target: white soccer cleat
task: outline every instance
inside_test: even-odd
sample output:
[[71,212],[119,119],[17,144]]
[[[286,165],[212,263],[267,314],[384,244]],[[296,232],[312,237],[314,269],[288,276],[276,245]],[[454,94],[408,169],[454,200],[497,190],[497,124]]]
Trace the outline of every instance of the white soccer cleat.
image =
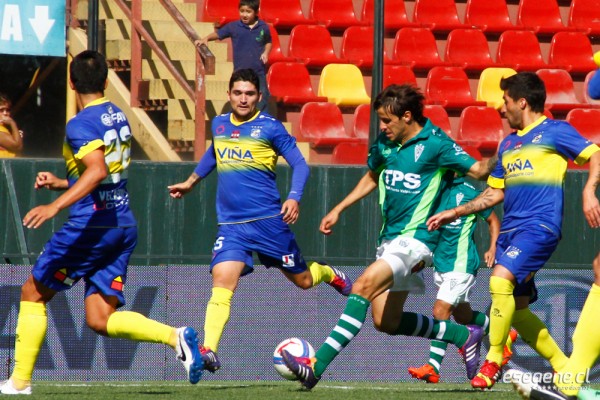
[[176,347],[177,359],[181,361],[185,368],[187,373],[189,382],[192,384],[196,384],[201,378],[203,373],[204,365],[203,359],[198,347],[198,341],[197,332],[191,327],[182,327],[177,329],[178,342]]
[[512,384],[515,390],[523,399],[530,399],[532,387],[536,386],[536,383],[528,380],[523,380],[523,371],[515,369],[510,369],[505,372],[505,376],[509,377]]
[[15,388],[11,379],[8,380],[0,382],[0,394],[7,395],[31,395],[32,393],[31,386],[26,387],[25,389],[19,390]]

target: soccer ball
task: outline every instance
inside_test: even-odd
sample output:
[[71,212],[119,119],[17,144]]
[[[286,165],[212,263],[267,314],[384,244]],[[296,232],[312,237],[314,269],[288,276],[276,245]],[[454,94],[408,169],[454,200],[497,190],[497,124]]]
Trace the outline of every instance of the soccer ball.
[[280,352],[285,349],[295,357],[308,360],[315,356],[315,352],[310,343],[303,339],[297,338],[289,338],[279,343],[275,349],[273,356],[273,361],[274,367],[278,374],[284,378],[290,380],[297,380],[297,377],[288,369],[283,360]]

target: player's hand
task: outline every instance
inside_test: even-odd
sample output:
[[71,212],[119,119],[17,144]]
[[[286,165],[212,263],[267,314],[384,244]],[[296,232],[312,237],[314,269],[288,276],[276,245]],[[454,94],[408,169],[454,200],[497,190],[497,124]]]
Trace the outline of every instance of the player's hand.
[[43,171],[45,172],[38,172],[36,176],[35,184],[34,185],[35,189],[39,189],[44,188],[50,190],[60,190],[68,188],[68,182],[64,179],[59,178],[50,172]]
[[494,249],[490,248],[487,252],[484,253],[484,259],[485,263],[488,268],[492,268],[494,266],[495,262],[495,247]]
[[600,227],[600,204],[597,198],[594,193],[583,191],[583,209],[584,215],[588,223],[591,228],[596,228]]
[[298,220],[299,214],[299,204],[296,200],[288,199],[283,204],[281,209],[281,213],[283,216],[283,221],[288,224],[294,224]]
[[190,192],[193,187],[194,186],[190,185],[187,181],[168,186],[169,194],[172,198],[176,199],[180,199],[181,198],[186,194]]
[[331,210],[326,216],[322,218],[319,228],[320,232],[326,235],[330,235],[332,232],[332,227],[338,222],[340,213],[334,210]]
[[457,219],[457,215],[455,209],[449,209],[451,210],[446,210],[434,215],[428,219],[426,223],[429,231],[433,231],[439,229],[443,225],[445,225]]
[[27,213],[23,220],[23,225],[29,228],[37,228],[43,224],[46,221],[54,217],[60,211],[57,207],[52,204],[42,205],[34,208]]
[[260,60],[261,60],[263,64],[267,64],[268,60],[268,54],[263,53],[262,55],[261,53]]

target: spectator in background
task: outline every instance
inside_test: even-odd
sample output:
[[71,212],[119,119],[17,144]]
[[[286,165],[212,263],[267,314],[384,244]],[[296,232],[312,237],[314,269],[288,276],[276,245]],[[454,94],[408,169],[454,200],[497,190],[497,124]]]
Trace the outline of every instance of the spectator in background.
[[268,90],[266,79],[266,65],[272,45],[270,32],[267,24],[258,18],[260,0],[240,0],[238,8],[239,8],[240,20],[231,22],[225,25],[216,31],[209,34],[205,37],[195,41],[196,46],[205,45],[210,41],[221,40],[230,37],[232,41],[234,70],[249,68],[255,71],[259,78],[261,99],[257,107],[262,111],[266,111],[270,94]]
[[12,103],[8,96],[0,92],[0,158],[6,158],[13,157],[22,150],[23,145],[22,136],[22,131],[19,130],[17,124],[11,116],[11,109]]
[[[588,92],[590,97],[594,99],[600,99],[600,74],[597,69],[593,75],[588,84]],[[594,60],[600,69],[600,51],[594,54]]]

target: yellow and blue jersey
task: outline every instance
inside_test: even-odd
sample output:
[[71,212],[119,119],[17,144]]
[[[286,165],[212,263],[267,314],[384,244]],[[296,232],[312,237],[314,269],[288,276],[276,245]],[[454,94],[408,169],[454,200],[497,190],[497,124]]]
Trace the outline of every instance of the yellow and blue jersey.
[[[212,123],[213,143],[197,167],[195,172],[202,177],[206,176],[214,166],[202,167],[205,158],[214,158],[218,175],[218,184],[216,200],[218,224],[246,222],[275,216],[281,213],[280,195],[276,185],[276,166],[279,155],[285,157],[291,154],[299,154],[294,137],[289,134],[281,123],[266,113],[258,113],[248,121],[238,122],[234,120],[232,113],[216,116]],[[306,179],[295,186],[293,181],[289,197],[299,201]]]
[[123,112],[106,98],[101,98],[90,103],[67,123],[65,140],[63,144],[63,154],[66,164],[68,182],[71,187],[80,177],[86,168],[82,160],[86,155],[95,150],[103,148],[108,177],[91,193],[72,205],[70,209],[69,223],[75,226],[84,227],[116,227],[135,226],[136,222],[129,206],[129,198],[126,186],[127,180],[127,170],[130,163],[130,155],[132,135],[126,116]]
[[580,165],[585,164],[593,153],[599,150],[598,146],[582,137],[568,122],[549,119],[544,116],[521,131],[513,132],[501,142],[498,153],[498,163],[488,179],[488,186],[495,188],[504,189],[504,216],[502,222],[502,231],[510,230],[526,224],[542,225],[560,236],[562,223],[564,199],[564,183],[568,158]]

